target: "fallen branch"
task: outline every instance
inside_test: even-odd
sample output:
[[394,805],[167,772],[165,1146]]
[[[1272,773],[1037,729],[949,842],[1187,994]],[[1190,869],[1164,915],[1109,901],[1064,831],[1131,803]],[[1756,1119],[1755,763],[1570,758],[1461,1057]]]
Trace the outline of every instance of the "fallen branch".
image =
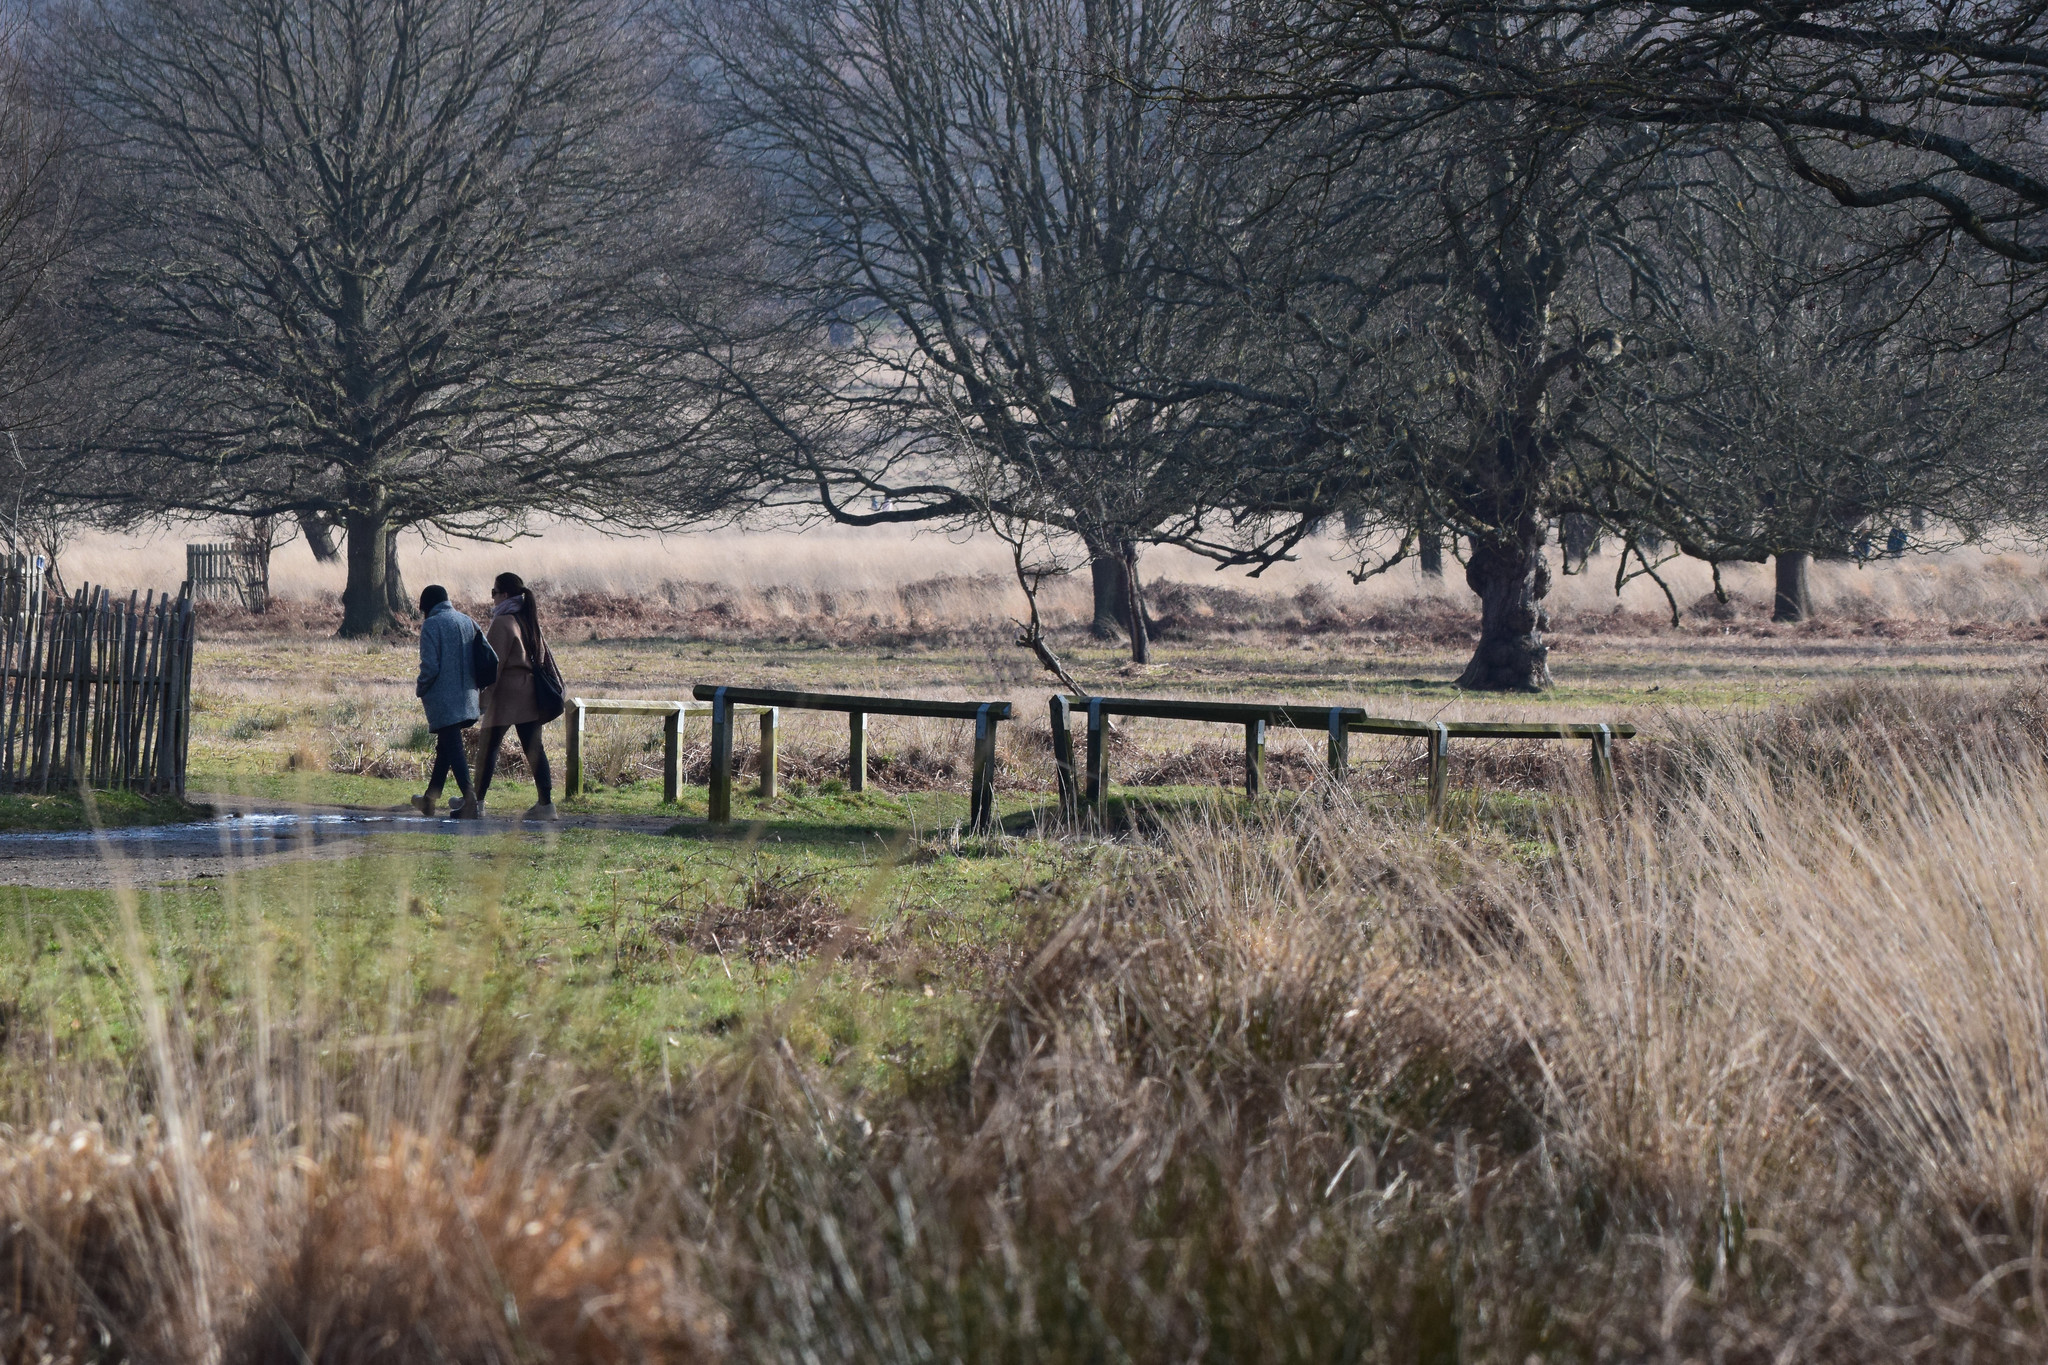
[[1034,602],[1034,616],[1030,622],[1014,622],[1020,628],[1015,643],[1032,651],[1043,667],[1055,675],[1070,693],[1085,696],[1093,695],[1073,678],[1057,655],[1049,647],[1036,619]]

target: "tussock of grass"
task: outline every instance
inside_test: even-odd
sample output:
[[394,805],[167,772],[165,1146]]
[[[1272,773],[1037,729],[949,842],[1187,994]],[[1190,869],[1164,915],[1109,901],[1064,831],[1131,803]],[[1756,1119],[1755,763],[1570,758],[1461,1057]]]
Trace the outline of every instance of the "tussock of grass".
[[826,951],[843,954],[866,946],[842,907],[819,884],[820,874],[758,868],[729,900],[716,900],[657,922],[656,931],[669,939],[688,943],[701,952],[724,956],[735,953],[757,961],[800,961]]
[[145,1128],[114,1144],[98,1126],[59,1126],[0,1145],[0,1187],[10,1228],[0,1239],[0,1266],[9,1271],[10,1313],[0,1316],[0,1351],[10,1360],[137,1359],[263,1361],[703,1360],[721,1355],[723,1319],[692,1285],[671,1244],[620,1235],[616,1215],[597,1207],[573,1182],[523,1164],[517,1143],[479,1158],[466,1142],[403,1130],[352,1136],[344,1131],[308,1150],[248,1137],[233,1143]]

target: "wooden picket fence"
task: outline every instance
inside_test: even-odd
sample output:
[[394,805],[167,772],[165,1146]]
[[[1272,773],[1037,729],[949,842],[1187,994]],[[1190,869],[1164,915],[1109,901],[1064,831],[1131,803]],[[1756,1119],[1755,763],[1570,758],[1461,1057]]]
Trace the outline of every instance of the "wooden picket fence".
[[191,673],[196,619],[189,591],[115,599],[107,590],[87,585],[68,598],[46,599],[35,609],[0,615],[0,790],[45,792],[84,784],[97,789],[127,788],[150,794],[184,793],[190,729]]

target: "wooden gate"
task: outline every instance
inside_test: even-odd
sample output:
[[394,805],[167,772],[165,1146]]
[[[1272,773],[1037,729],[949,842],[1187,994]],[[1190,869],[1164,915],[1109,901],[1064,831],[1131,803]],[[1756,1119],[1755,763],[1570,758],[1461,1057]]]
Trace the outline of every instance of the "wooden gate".
[[258,614],[268,608],[268,545],[251,541],[187,544],[187,583],[194,600],[235,602]]

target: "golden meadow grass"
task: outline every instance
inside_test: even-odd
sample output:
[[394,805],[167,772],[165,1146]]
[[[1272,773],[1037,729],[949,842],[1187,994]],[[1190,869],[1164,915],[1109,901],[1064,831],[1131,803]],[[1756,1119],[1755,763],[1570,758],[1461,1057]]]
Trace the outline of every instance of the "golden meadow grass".
[[[400,538],[400,566],[412,589],[439,580],[461,600],[485,601],[491,577],[509,568],[558,595],[579,593],[688,606],[724,599],[751,621],[769,623],[823,613],[890,628],[949,627],[1008,620],[1024,612],[1006,547],[992,539],[886,528],[730,531],[624,538],[576,525],[540,525],[538,535],[501,545]],[[1813,566],[1814,599],[1820,615],[1837,619],[2033,624],[2048,615],[2048,558],[2028,553],[1961,550],[1947,553]],[[1347,575],[1359,560],[1340,536],[1326,535],[1305,542],[1298,557],[1253,579],[1168,547],[1146,552],[1147,581],[1227,589],[1269,602],[1322,593],[1356,614],[1403,607],[1470,615],[1472,600],[1455,562],[1441,580],[1422,575],[1412,563],[1356,586]],[[63,553],[66,575],[123,589],[172,586],[184,576],[183,545],[219,534],[206,528],[178,528],[147,535],[81,534]],[[1582,574],[1557,575],[1549,605],[1561,617],[1598,618],[1619,608],[1653,617],[1669,615],[1662,591],[1638,577],[1616,599],[1613,546]],[[343,567],[317,564],[302,540],[278,549],[271,574],[279,595],[306,600],[339,599]],[[1773,589],[1768,565],[1729,565],[1723,581],[1747,615],[1767,615]],[[1049,625],[1085,621],[1089,601],[1085,572],[1052,582],[1042,600]],[[1712,576],[1706,565],[1681,560],[1664,571],[1682,610],[1712,593]]]
[[906,1088],[858,1091],[790,1046],[766,1015],[714,1059],[657,1087],[550,1056],[545,998],[510,1000],[460,984],[488,943],[443,943],[394,896],[373,965],[266,951],[310,906],[236,899],[209,974],[179,966],[180,892],[128,897],[104,948],[105,1029],[72,1030],[25,993],[9,1014],[1,1185],[7,1359],[294,1360],[1069,1360],[2038,1359],[2043,1349],[2041,1201],[2048,1185],[2048,882],[2037,857],[2048,819],[2041,688],[2026,682],[2004,693],[1843,693],[1741,719],[1680,716],[1626,767],[1621,808],[1602,812],[1561,772],[1533,830],[1429,829],[1368,793],[1315,791],[1251,815],[1192,812],[1016,905],[1016,937],[992,968],[955,1060]]

